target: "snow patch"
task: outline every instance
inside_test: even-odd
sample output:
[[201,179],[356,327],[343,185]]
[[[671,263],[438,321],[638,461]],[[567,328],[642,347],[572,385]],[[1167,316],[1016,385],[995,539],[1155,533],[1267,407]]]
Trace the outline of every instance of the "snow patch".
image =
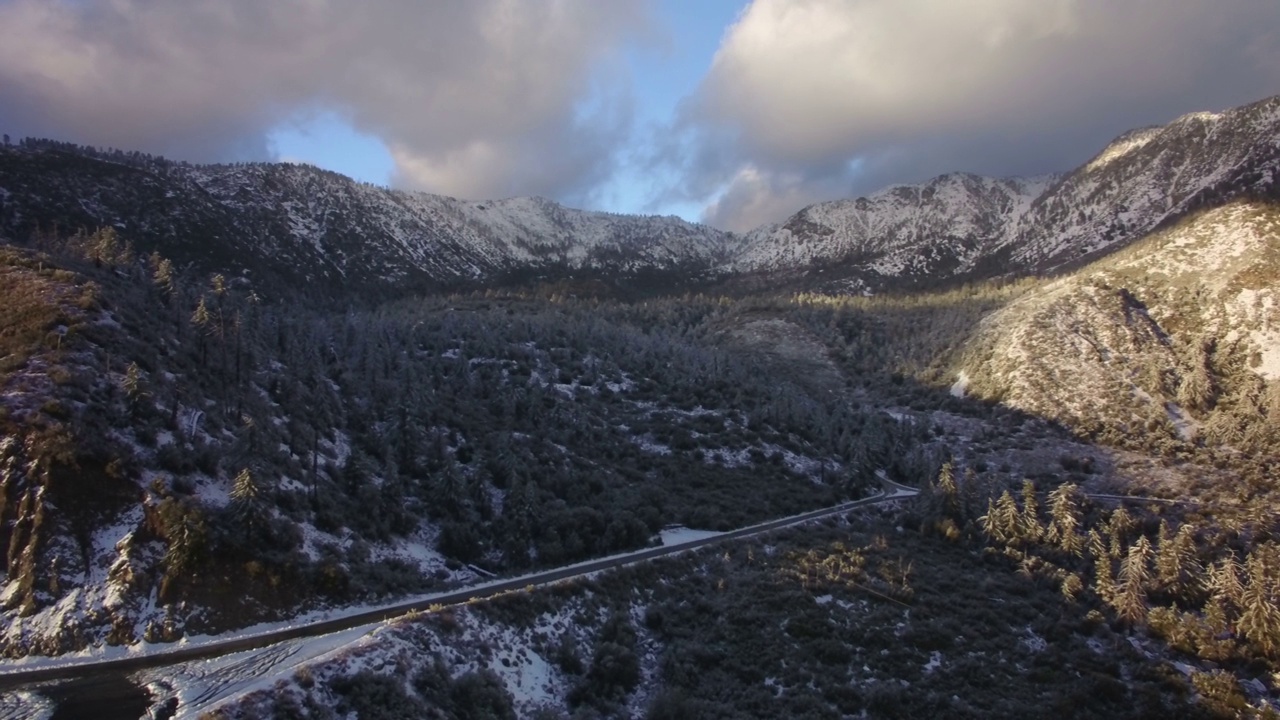
[[723,533],[717,531],[699,530],[682,527],[672,527],[661,531],[660,536],[663,546],[672,546],[716,536]]

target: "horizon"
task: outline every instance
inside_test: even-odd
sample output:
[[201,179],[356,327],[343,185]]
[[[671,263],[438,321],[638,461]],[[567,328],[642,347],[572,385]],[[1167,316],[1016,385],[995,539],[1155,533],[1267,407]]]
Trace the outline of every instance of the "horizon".
[[1210,8],[1189,0],[1160,3],[1156,13],[1094,0],[1054,3],[988,0],[958,10],[939,0],[806,0],[716,0],[689,7],[674,0],[632,0],[604,5],[575,0],[509,5],[498,0],[425,8],[399,0],[379,0],[357,24],[335,6],[287,1],[264,10],[245,0],[201,0],[176,7],[150,0],[0,0],[0,128],[7,133],[152,154],[195,163],[250,161],[300,162],[384,187],[478,200],[541,196],[568,207],[613,213],[670,216],[738,232],[781,220],[815,202],[854,197],[955,172],[1007,178],[1062,172],[1085,162],[1122,134],[1198,111],[1219,111],[1272,96],[1280,85],[1280,41],[1273,7],[1265,0],[1230,0]]

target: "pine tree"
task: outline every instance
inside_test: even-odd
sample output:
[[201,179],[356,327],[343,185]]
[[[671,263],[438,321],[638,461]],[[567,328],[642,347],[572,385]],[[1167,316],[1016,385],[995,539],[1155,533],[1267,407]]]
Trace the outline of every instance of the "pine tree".
[[1046,540],[1056,545],[1065,552],[1078,557],[1083,554],[1084,541],[1077,531],[1080,525],[1079,511],[1075,499],[1078,489],[1074,483],[1064,483],[1049,494],[1051,520],[1046,536]]
[[153,280],[154,283],[162,292],[166,302],[172,297],[176,289],[172,263],[167,259],[163,259],[153,255],[156,259]]
[[1167,522],[1162,519],[1158,539],[1156,563],[1157,578],[1161,586],[1174,595],[1185,599],[1188,594],[1197,591],[1199,583],[1199,578],[1203,571],[1196,556],[1196,549],[1193,530],[1189,524],[1183,524],[1176,534],[1171,534]]
[[1101,535],[1096,529],[1090,529],[1087,534],[1086,546],[1091,556],[1096,560],[1109,557],[1109,555],[1106,544]]
[[1120,618],[1131,625],[1139,623],[1146,617],[1146,585],[1148,578],[1150,561],[1152,552],[1149,541],[1142,535],[1131,547],[1122,565],[1119,580],[1113,600],[1113,604]]
[[996,540],[998,535],[999,530],[997,522],[997,517],[994,501],[988,498],[986,513],[978,519],[979,524],[982,531],[989,539]]
[[1216,390],[1210,369],[1210,356],[1215,346],[1215,342],[1212,338],[1204,337],[1190,350],[1187,362],[1190,368],[1183,376],[1177,392],[1177,401],[1182,406],[1196,412],[1204,412],[1212,409],[1216,399]]
[[937,488],[943,502],[943,516],[959,520],[959,493],[952,462],[949,460],[940,467],[937,480]]
[[1112,557],[1117,559],[1121,557],[1127,534],[1136,523],[1124,507],[1118,507],[1112,514],[1108,523],[1108,532],[1110,543],[1109,551]]
[[988,513],[979,520],[985,534],[991,539],[1004,544],[1011,544],[1018,539],[1020,516],[1016,502],[1007,490],[993,503],[988,500]]
[[1211,573],[1211,590],[1214,598],[1218,599],[1225,608],[1233,608],[1238,611],[1243,605],[1244,587],[1240,579],[1241,566],[1233,551],[1221,560],[1216,570]]
[[1272,600],[1274,579],[1261,553],[1255,551],[1249,555],[1245,564],[1248,582],[1243,591],[1241,611],[1237,624],[1239,633],[1268,655],[1274,655],[1280,646],[1280,612]]
[[137,404],[144,395],[144,390],[142,386],[141,371],[136,362],[131,362],[127,368],[122,384],[126,397],[132,406],[136,408]]
[[1022,486],[1022,493],[1023,503],[1021,512],[1018,519],[1018,535],[1028,544],[1038,542],[1042,537],[1044,533],[1038,514],[1039,510],[1035,486],[1031,480],[1025,479]]
[[1061,592],[1063,596],[1067,601],[1074,602],[1084,587],[1082,582],[1080,576],[1075,573],[1068,573],[1063,580],[1061,586]]
[[1116,588],[1114,580],[1111,557],[1107,554],[1095,555],[1095,589],[1098,596],[1107,604],[1113,605],[1115,600]]
[[204,297],[202,296],[199,301],[197,306],[191,317],[191,323],[197,327],[201,332],[197,333],[199,340],[201,360],[200,361],[202,366],[207,363],[207,343],[204,337],[211,332],[212,324],[212,316]]
[[262,507],[262,500],[259,486],[248,468],[243,468],[234,479],[230,496],[232,508],[237,518],[246,523],[256,523],[260,518]]

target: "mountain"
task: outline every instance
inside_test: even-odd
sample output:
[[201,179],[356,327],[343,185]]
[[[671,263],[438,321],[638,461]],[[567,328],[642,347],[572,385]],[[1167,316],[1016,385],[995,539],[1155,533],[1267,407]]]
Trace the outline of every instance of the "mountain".
[[891,187],[864,198],[815,204],[777,225],[760,228],[748,234],[730,265],[737,271],[782,275],[808,271],[820,288],[832,290],[882,289],[961,278],[981,278],[1003,273],[1054,272],[1121,247],[1197,208],[1217,205],[1242,195],[1275,196],[1280,166],[1280,96],[1224,112],[1189,114],[1163,127],[1134,130],[1119,137],[1084,165],[1068,173],[1029,179],[994,179],[962,174],[944,175],[923,184]]
[[1195,113],[1164,126],[1127,132],[1075,171],[1032,178],[992,179],[957,172],[921,184],[893,186],[866,197],[811,205],[782,223],[736,235],[672,217],[630,216],[570,209],[537,197],[478,202],[376,187],[309,166],[288,164],[190,165],[132,153],[100,151],[46,140],[0,148],[0,231],[22,241],[43,230],[112,226],[143,250],[156,250],[178,262],[257,275],[267,287],[304,287],[315,293],[359,292],[379,298],[414,291],[571,279],[605,281],[615,289],[688,290],[719,280],[738,280],[738,286],[857,292],[912,288],[1013,274],[1055,272],[1110,252],[1197,208],[1219,205],[1241,195],[1274,196],[1280,156],[1280,97],[1219,113]]
[[1079,271],[1035,288],[982,320],[954,368],[960,380],[957,389],[1058,421],[1112,444],[1145,444],[1156,449],[1209,443],[1261,454],[1280,444],[1280,298],[1275,287],[1280,274],[1280,205],[1242,201],[1197,213]]
[[632,280],[645,274],[670,275],[675,282],[700,279],[725,261],[729,235],[673,217],[629,216],[569,209],[539,197],[479,202],[380,188],[306,165],[264,164],[196,166],[128,153],[100,152],[59,143],[36,141],[0,150],[0,228],[20,240],[57,226],[67,229],[111,226],[143,249],[159,251],[178,262],[253,273],[312,288],[342,284],[342,292],[391,293],[527,279],[568,277],[577,274]]
[[817,204],[803,210],[779,225],[762,227],[747,234],[730,265],[736,271],[781,276],[807,270],[822,276],[838,269],[847,274],[846,286],[835,285],[833,289],[860,290],[869,287],[879,288],[898,279],[947,277],[974,268],[988,258],[1013,226],[1060,177],[1051,175],[1030,179],[992,179],[969,174],[949,174],[920,185],[901,185],[888,188],[868,197]]
[[[1085,166],[1063,175],[1001,181],[960,174],[807,209],[786,223],[740,237],[672,219],[575,212],[539,198],[476,202],[386,190],[295,165],[196,166],[38,141],[0,150],[0,365],[0,657],[124,653],[263,623],[308,620],[355,606],[645,547],[672,525],[723,531],[868,495],[880,473],[922,488],[916,499],[618,572],[404,618],[344,649],[327,645],[313,663],[280,648],[146,681],[169,710],[237,717],[417,716],[471,712],[654,717],[902,716],[1027,717],[1055,708],[1084,717],[1229,716],[1275,709],[1280,675],[1280,553],[1275,460],[1280,454],[1280,203],[1275,196],[1277,100],[1124,135]],[[219,685],[267,688],[233,708]],[[644,285],[645,303],[600,297]],[[31,715],[30,692],[0,704]],[[610,293],[575,292],[611,281]]]

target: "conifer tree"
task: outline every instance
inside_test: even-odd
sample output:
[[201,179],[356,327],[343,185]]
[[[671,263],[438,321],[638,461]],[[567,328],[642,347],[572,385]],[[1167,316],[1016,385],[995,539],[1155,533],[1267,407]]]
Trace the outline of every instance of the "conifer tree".
[[166,302],[171,299],[176,289],[172,263],[166,258],[161,258],[157,255],[153,254],[154,264],[154,271],[153,282],[160,289]]
[[1120,618],[1131,625],[1139,623],[1146,617],[1146,585],[1148,578],[1150,561],[1152,552],[1149,541],[1142,535],[1130,548],[1128,553],[1122,564],[1119,580],[1112,603]]
[[243,522],[253,523],[258,520],[262,507],[262,500],[259,485],[248,468],[243,468],[234,479],[230,495],[231,505],[236,516]]
[[1110,555],[1104,553],[1095,556],[1095,589],[1098,596],[1107,604],[1114,605],[1116,589]]
[[1200,575],[1204,572],[1196,556],[1193,528],[1188,524],[1182,524],[1176,534],[1171,533],[1166,520],[1162,520],[1159,531],[1156,562],[1157,578],[1161,586],[1176,596],[1184,598],[1198,588]]
[[1243,591],[1241,611],[1237,623],[1240,634],[1268,655],[1275,655],[1280,646],[1280,612],[1272,600],[1274,579],[1261,553],[1255,551],[1248,556],[1245,565],[1248,582]]
[[983,531],[991,539],[1001,543],[1008,544],[1014,543],[1018,539],[1020,515],[1016,502],[1007,490],[993,503],[988,501],[988,512],[980,521]]
[[937,488],[943,502],[943,512],[944,516],[959,520],[959,493],[952,462],[948,459],[940,468],[937,480]]
[[1032,480],[1024,479],[1022,486],[1022,493],[1023,503],[1021,512],[1018,519],[1018,535],[1028,544],[1038,542],[1042,537],[1044,533],[1038,514],[1039,506],[1036,496],[1036,490]]
[[144,395],[144,389],[142,385],[141,371],[136,362],[131,362],[127,368],[122,384],[126,398],[129,403],[131,412],[136,412]]
[[1233,551],[1221,560],[1215,571],[1211,573],[1211,588],[1213,597],[1221,602],[1224,608],[1233,608],[1238,611],[1243,605],[1244,588],[1240,578],[1241,567]]
[[1083,554],[1084,541],[1077,531],[1080,524],[1079,512],[1075,499],[1078,488],[1072,483],[1064,483],[1049,494],[1051,520],[1046,535],[1046,540],[1056,545],[1065,552],[1078,557]]
[[1108,532],[1110,544],[1109,551],[1112,557],[1117,559],[1121,557],[1127,534],[1135,524],[1131,515],[1121,505],[1112,514],[1108,523]]
[[1079,575],[1075,573],[1068,573],[1061,583],[1061,592],[1064,598],[1069,601],[1074,602],[1083,588],[1083,583]]
[[191,323],[201,331],[196,333],[199,339],[200,355],[200,362],[203,367],[207,362],[207,344],[205,336],[211,332],[212,316],[204,297],[202,296],[199,301],[196,308],[191,317]]
[[1095,560],[1108,557],[1109,555],[1106,544],[1101,535],[1097,530],[1092,528],[1088,531],[1086,545],[1090,554]]

